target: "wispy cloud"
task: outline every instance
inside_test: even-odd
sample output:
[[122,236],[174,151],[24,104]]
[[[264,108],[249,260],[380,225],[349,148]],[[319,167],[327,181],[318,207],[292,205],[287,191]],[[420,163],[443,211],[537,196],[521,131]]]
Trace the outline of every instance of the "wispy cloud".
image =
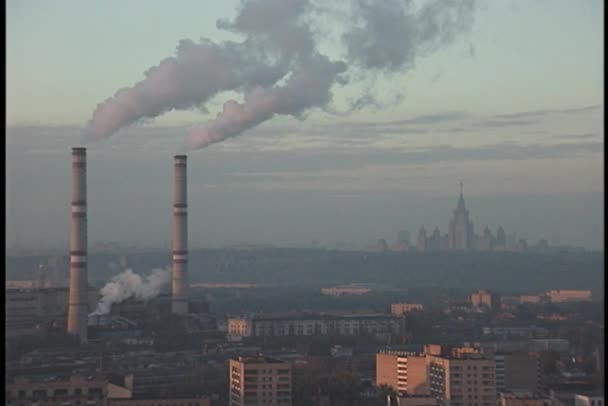
[[512,119],[517,119],[531,117],[539,117],[548,115],[561,114],[573,114],[592,111],[597,110],[603,108],[603,105],[591,105],[587,106],[565,109],[540,110],[519,112],[519,113],[506,114],[502,114],[493,116],[493,118]]
[[598,133],[584,133],[582,134],[561,134],[555,135],[551,138],[562,139],[570,139],[575,140],[588,139],[597,138],[601,135]]

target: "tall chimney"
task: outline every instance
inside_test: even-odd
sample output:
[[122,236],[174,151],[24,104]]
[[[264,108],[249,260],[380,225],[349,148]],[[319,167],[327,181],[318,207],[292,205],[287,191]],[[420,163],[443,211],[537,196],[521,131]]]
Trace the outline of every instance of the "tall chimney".
[[188,254],[187,205],[187,155],[175,155],[174,160],[174,193],[173,216],[173,232],[172,255],[173,266],[172,269],[172,314],[188,314],[188,281],[187,274]]
[[81,343],[87,343],[87,321],[88,313],[87,292],[88,288],[87,267],[87,234],[86,191],[86,148],[72,148],[72,182],[71,215],[70,249],[69,253],[70,259],[69,293],[68,306],[68,317],[67,334],[78,337]]

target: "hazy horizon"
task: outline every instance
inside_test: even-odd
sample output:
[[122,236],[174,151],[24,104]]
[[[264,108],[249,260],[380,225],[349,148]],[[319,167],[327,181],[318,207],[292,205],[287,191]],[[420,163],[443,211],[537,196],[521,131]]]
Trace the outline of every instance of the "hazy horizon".
[[[351,242],[365,247],[381,237],[393,243],[399,230],[408,229],[413,241],[421,224],[430,232],[436,225],[445,235],[463,180],[465,202],[478,235],[487,224],[494,233],[499,225],[531,245],[544,238],[552,245],[573,245],[592,250],[604,250],[603,184],[603,3],[599,1],[519,1],[476,4],[470,29],[432,52],[422,53],[401,71],[378,73],[372,90],[384,103],[340,116],[330,109],[344,110],[349,101],[365,93],[367,82],[332,87],[334,103],[323,107],[323,100],[305,111],[303,119],[278,117],[203,150],[189,152],[189,233],[191,247],[239,244],[331,244]],[[226,1],[207,8],[203,2],[185,1],[178,7],[145,1],[90,3],[66,0],[49,3],[13,0],[7,4],[7,245],[36,246],[41,241],[68,241],[70,204],[70,147],[88,146],[88,241],[133,241],[148,245],[169,246],[171,226],[172,155],[181,150],[192,128],[213,121],[227,99],[245,100],[239,92],[226,91],[204,103],[121,127],[112,137],[93,143],[83,136],[97,106],[120,89],[142,80],[146,70],[173,55],[179,40],[207,37],[214,41],[239,38],[237,34],[217,29],[215,20],[235,17],[238,1]],[[332,60],[344,57],[329,39],[323,49]]]

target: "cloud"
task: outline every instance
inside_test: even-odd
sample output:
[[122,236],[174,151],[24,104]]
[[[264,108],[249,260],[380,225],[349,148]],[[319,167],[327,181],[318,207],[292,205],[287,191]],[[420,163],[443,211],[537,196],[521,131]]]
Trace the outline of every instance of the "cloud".
[[565,109],[542,110],[528,111],[516,113],[508,114],[502,114],[493,116],[492,118],[511,119],[517,119],[531,117],[539,117],[548,115],[561,114],[574,114],[592,111],[603,108],[603,105],[597,104],[599,105],[592,105],[580,107]]
[[596,133],[585,133],[581,134],[562,134],[554,135],[553,138],[560,139],[569,139],[576,140],[587,139],[596,138],[600,136],[600,134]]
[[494,120],[488,120],[480,122],[480,127],[502,127],[523,126],[532,125],[538,123],[538,120],[498,120],[492,119]]

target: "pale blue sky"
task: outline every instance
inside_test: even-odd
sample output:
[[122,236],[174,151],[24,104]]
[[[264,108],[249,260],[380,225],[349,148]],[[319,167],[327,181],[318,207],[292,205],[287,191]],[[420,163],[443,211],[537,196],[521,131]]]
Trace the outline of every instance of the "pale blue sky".
[[[541,237],[555,243],[603,248],[603,2],[599,0],[479,0],[472,34],[418,62],[413,70],[393,80],[377,82],[377,92],[405,91],[401,104],[378,111],[368,110],[344,118],[313,111],[305,122],[280,118],[236,138],[190,154],[191,238],[193,246],[245,242],[352,241],[364,245],[382,237],[392,241],[403,227],[413,234],[421,224],[446,231],[451,211],[456,204],[459,180],[465,180],[465,197],[478,233],[487,223],[494,231],[499,224],[534,244]],[[172,55],[179,39],[231,38],[214,27],[218,18],[233,17],[237,1],[65,0],[9,0],[7,7],[7,235],[9,244],[36,244],[40,241],[67,242],[69,219],[69,147],[82,143],[82,129],[98,103],[113,95],[116,90],[141,80],[145,70]],[[227,94],[209,102],[210,116],[197,112],[172,112],[140,127],[124,129],[110,139],[91,146],[89,152],[90,240],[125,240],[167,245],[169,241],[171,156],[187,135],[189,125],[203,123],[218,112]],[[337,104],[359,92],[357,86],[335,91]]]
[[[81,124],[86,121],[97,103],[112,95],[118,88],[131,85],[142,78],[144,70],[172,54],[179,39],[207,37],[213,39],[229,38],[227,33],[215,29],[215,19],[233,16],[237,0],[203,1],[186,0],[178,2],[140,0],[123,1],[111,0],[100,2],[72,0],[43,1],[15,0],[7,2],[7,52],[8,124]],[[602,103],[603,97],[603,13],[601,0],[505,0],[479,3],[472,35],[452,47],[420,61],[415,70],[400,80],[408,96],[401,105],[376,118],[450,110],[464,110],[485,113],[504,113],[526,110],[572,107]],[[160,119],[159,123],[197,122],[201,114],[174,113]],[[470,45],[476,51],[470,56]]]

